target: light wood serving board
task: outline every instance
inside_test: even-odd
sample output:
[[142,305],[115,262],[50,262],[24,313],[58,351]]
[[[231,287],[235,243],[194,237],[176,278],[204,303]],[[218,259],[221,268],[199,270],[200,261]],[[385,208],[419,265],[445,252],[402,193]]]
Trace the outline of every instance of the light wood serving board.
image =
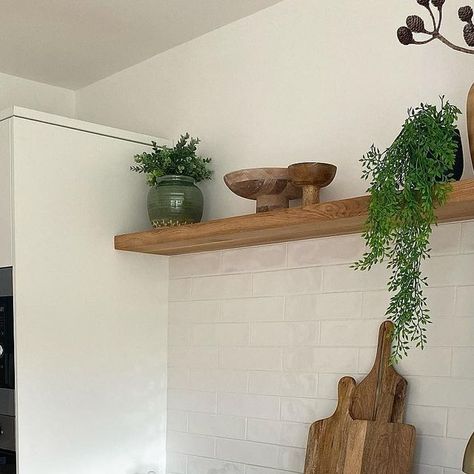
[[346,456],[343,474],[410,474],[415,444],[415,438],[416,432],[414,427],[406,424],[361,420],[353,420],[350,425],[346,448]]
[[393,328],[393,323],[389,321],[385,321],[380,327],[379,331],[377,352],[374,365],[370,372],[355,389],[353,396],[350,412],[354,420],[385,421],[383,422],[402,423],[404,417],[407,382],[390,364],[390,359],[392,340],[391,336]]
[[318,421],[312,424],[309,431],[304,474],[343,474],[344,470],[346,450],[346,445],[350,427],[353,421],[349,413],[351,398],[354,392],[356,384],[354,379],[350,377],[344,377],[339,381],[338,390],[338,405],[333,415],[326,419]]

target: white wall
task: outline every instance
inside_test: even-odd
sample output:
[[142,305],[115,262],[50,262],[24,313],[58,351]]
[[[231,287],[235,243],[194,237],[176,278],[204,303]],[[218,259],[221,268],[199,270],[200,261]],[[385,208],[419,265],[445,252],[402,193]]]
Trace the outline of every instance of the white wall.
[[[330,415],[335,408],[338,378],[349,374],[360,380],[370,369],[374,359],[378,328],[387,305],[386,272],[378,268],[369,273],[357,273],[348,266],[363,253],[363,239],[355,235],[177,257],[170,259],[170,277],[168,384],[168,472],[175,474],[283,474],[287,471],[302,473],[309,423]],[[474,221],[440,226],[433,234],[433,257],[425,268],[431,284],[427,292],[433,323],[428,332],[428,347],[423,351],[413,350],[397,369],[409,380],[407,421],[415,424],[418,433],[414,474],[461,474],[463,452],[474,425]]]
[[[221,178],[225,172],[241,168],[268,165],[286,165],[295,161],[317,160],[335,163],[339,168],[335,183],[322,194],[323,199],[353,196],[365,191],[358,160],[374,141],[383,146],[388,144],[398,133],[408,107],[423,101],[437,102],[438,95],[444,94],[463,109],[469,85],[474,81],[472,57],[452,51],[438,42],[422,47],[405,47],[398,43],[396,31],[407,15],[424,11],[415,1],[386,0],[342,1],[288,0],[169,51],[81,90],[77,94],[77,112],[79,118],[171,138],[186,130],[203,139],[201,150],[213,156],[216,173],[214,182],[205,186],[207,201],[205,218],[251,212],[253,204],[235,196],[225,188]],[[458,1],[446,5],[447,29],[450,38],[461,42],[462,25],[457,19]],[[472,174],[470,162],[467,167],[468,174]]]
[[66,116],[73,117],[75,113],[75,96],[74,91],[29,80],[18,77],[0,73],[0,110],[15,105],[30,108],[37,110]]

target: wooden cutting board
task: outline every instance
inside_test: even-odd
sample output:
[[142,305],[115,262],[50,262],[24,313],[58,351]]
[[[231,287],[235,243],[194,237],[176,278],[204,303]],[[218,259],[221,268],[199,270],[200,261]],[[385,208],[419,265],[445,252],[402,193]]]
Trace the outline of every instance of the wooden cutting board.
[[346,445],[350,426],[353,421],[349,413],[351,398],[354,392],[356,384],[354,379],[350,377],[344,377],[339,381],[338,390],[338,405],[333,415],[326,419],[318,421],[312,424],[309,431],[304,474],[342,474],[344,470],[346,449]]
[[415,444],[415,428],[411,425],[396,423],[389,423],[377,421],[353,420],[350,425],[346,447],[346,456],[343,474],[410,474]]
[[470,89],[467,100],[467,120],[468,136],[470,149],[471,159],[474,166],[474,83]]
[[377,351],[374,366],[366,377],[355,389],[350,410],[353,419],[358,420],[382,421],[396,423],[402,423],[404,417],[407,382],[390,364],[390,360],[392,340],[393,323],[389,321],[385,321],[380,327],[379,331]]

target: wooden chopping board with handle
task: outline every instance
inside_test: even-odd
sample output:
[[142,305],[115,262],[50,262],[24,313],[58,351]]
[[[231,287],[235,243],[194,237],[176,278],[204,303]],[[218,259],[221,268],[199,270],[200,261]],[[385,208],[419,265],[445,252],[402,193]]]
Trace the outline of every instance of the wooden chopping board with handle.
[[384,321],[380,327],[379,331],[377,352],[374,365],[369,373],[356,388],[354,392],[350,412],[354,420],[359,420],[382,421],[396,423],[402,423],[404,417],[407,382],[390,364],[390,355],[391,355],[393,323],[389,321]]
[[411,474],[412,463],[415,445],[415,438],[416,432],[414,427],[406,424],[361,420],[353,420],[350,425],[346,447],[346,455],[343,474]]
[[342,474],[344,471],[346,447],[350,426],[353,421],[349,413],[351,398],[354,392],[356,385],[355,380],[350,377],[344,377],[339,381],[338,390],[338,405],[333,415],[326,419],[315,422],[311,425],[308,437],[304,474]]
[[467,119],[468,137],[470,149],[471,159],[474,166],[474,83],[469,90],[467,101]]

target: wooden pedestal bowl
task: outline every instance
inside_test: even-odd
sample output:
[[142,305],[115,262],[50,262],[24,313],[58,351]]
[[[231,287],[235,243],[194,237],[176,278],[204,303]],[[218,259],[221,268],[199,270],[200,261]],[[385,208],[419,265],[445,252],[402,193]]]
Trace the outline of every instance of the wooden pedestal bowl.
[[337,168],[336,166],[328,163],[310,162],[292,164],[288,167],[289,177],[293,185],[302,188],[303,198],[302,206],[320,203],[319,195],[320,189],[329,185],[333,180],[336,174]]
[[288,172],[288,168],[256,168],[239,170],[229,173],[224,176],[224,181],[230,190],[239,196],[248,199],[256,200],[256,213],[289,207],[289,200],[301,198],[302,194],[302,190],[292,185],[289,181]]

